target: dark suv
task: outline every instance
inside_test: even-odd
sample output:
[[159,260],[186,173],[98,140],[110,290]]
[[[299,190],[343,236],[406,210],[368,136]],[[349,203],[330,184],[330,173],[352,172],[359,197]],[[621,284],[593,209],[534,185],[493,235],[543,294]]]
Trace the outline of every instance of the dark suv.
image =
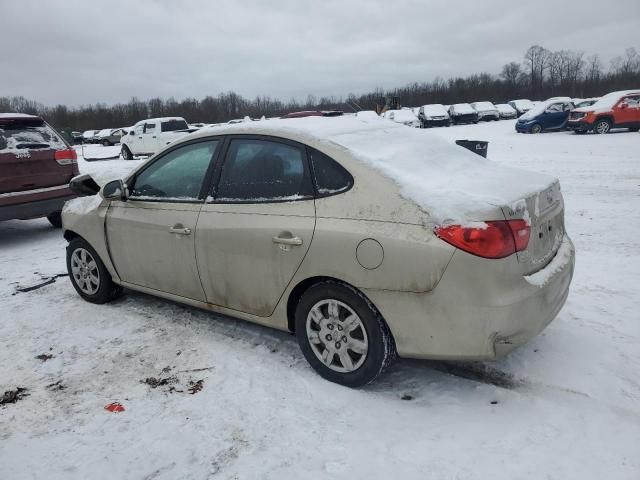
[[68,186],[71,179],[79,173],[76,152],[41,117],[14,113],[0,113],[0,221],[14,219],[27,219],[41,217],[46,217],[54,227],[61,227],[61,210],[66,200],[75,197]]

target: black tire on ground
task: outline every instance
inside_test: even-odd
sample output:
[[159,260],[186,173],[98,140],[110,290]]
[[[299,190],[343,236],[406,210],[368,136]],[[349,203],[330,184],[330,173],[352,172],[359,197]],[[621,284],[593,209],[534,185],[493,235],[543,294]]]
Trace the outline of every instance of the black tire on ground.
[[611,129],[611,122],[607,119],[600,119],[595,123],[594,128],[594,132],[598,134],[604,134],[608,133]]
[[628,129],[630,130],[628,131],[632,132],[636,132],[640,131],[640,127],[633,127]]
[[536,123],[537,124],[532,125],[530,132],[532,134],[537,134],[542,132],[542,126]]
[[121,154],[124,160],[132,160],[133,158],[133,156],[131,152],[127,146],[125,145],[124,144],[121,148]]
[[579,135],[586,134],[587,132],[587,130],[574,130],[574,133]]
[[[384,319],[367,298],[354,288],[335,281],[325,281],[312,286],[303,294],[296,308],[295,315],[295,330],[298,343],[305,357],[309,363],[318,374],[329,381],[353,388],[361,387],[375,380],[392,362],[396,357],[396,349],[392,335]],[[365,358],[360,366],[351,372],[338,372],[330,368],[319,359],[314,352],[307,334],[307,319],[313,307],[324,300],[334,299],[346,305],[360,318],[365,330],[368,342],[368,346]]]
[[61,228],[62,226],[61,211],[57,211],[57,212],[50,213],[47,217],[48,220],[54,228]]
[[[67,247],[66,257],[67,263],[67,268],[72,285],[80,296],[87,301],[96,304],[103,304],[111,301],[120,295],[122,291],[121,287],[113,282],[111,276],[98,255],[88,242],[79,237],[72,239]],[[95,262],[95,266],[88,260],[89,268],[89,273],[97,277],[99,281],[95,292],[89,293],[83,290],[79,283],[80,279],[75,274],[71,264],[76,260],[73,254],[77,252],[81,256],[81,251],[85,251],[88,255],[86,258]]]

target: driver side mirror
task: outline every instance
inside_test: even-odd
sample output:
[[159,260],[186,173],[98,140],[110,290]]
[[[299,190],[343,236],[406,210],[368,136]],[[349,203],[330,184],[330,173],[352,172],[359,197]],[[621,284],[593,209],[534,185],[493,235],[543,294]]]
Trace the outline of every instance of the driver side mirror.
[[132,129],[129,133],[129,135],[134,135],[134,131]]
[[620,110],[621,109],[625,109],[628,108],[629,104],[626,102],[624,102],[619,105]]
[[114,180],[104,185],[102,191],[102,195],[104,199],[111,200],[117,200],[126,201],[128,197],[126,187],[122,180]]

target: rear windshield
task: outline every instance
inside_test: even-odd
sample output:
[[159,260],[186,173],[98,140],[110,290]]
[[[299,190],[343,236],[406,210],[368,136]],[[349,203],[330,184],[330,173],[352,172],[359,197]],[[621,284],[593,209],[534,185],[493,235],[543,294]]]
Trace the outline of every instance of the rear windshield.
[[12,122],[0,123],[0,153],[8,153],[26,150],[45,149],[62,149],[67,147],[62,139],[47,125],[41,122],[17,122]]
[[161,122],[161,131],[164,132],[174,131],[181,130],[185,130],[189,128],[185,120],[180,120],[176,119],[174,120],[170,120]]

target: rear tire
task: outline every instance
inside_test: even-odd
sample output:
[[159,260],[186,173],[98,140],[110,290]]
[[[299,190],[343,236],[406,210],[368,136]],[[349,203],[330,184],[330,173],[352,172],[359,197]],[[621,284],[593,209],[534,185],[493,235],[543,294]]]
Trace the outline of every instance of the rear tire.
[[77,237],[72,239],[67,248],[67,269],[72,284],[79,295],[84,299],[89,302],[97,304],[103,304],[111,301],[121,294],[122,288],[113,282],[110,274],[93,248],[83,238]]
[[632,132],[636,132],[640,131],[640,127],[632,127],[634,128],[629,128],[629,131]]
[[50,214],[46,217],[52,226],[56,228],[61,228],[62,226],[61,211],[57,211]]
[[602,119],[597,121],[594,127],[594,129],[595,133],[600,134],[606,134],[610,132],[611,128],[611,122],[606,119]]
[[133,156],[131,152],[127,146],[125,145],[124,144],[121,148],[121,156],[122,156],[124,160],[133,160]]
[[375,380],[396,357],[395,343],[389,329],[381,315],[363,295],[352,287],[333,281],[327,281],[313,285],[302,296],[295,310],[295,330],[298,343],[305,357],[314,370],[325,379],[352,388],[361,387]]

